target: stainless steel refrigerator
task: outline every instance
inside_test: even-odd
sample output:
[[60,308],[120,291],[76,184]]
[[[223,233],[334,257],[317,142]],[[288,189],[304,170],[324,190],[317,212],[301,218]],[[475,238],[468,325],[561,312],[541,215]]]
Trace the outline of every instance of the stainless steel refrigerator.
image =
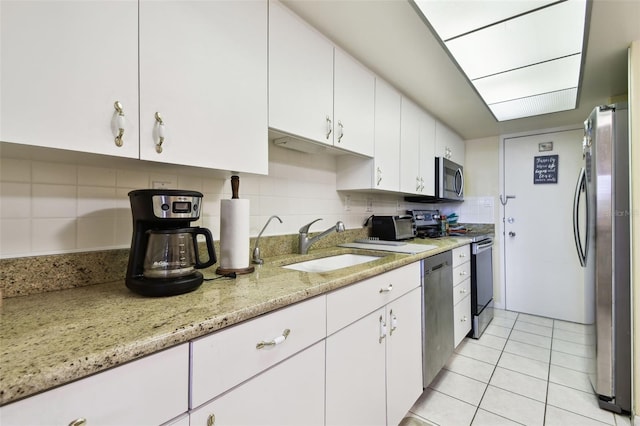
[[585,122],[585,135],[583,141],[584,166],[578,180],[574,201],[574,233],[579,260],[585,271],[585,286],[587,297],[593,298],[595,317],[585,341],[590,349],[588,357],[591,383],[597,396],[600,407],[615,412],[631,412],[631,311],[630,288],[630,223],[628,109],[626,103],[596,107]]

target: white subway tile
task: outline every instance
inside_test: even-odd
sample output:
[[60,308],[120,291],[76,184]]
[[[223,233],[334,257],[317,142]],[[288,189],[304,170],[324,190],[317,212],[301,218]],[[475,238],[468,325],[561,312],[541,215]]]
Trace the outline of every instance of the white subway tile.
[[41,219],[33,219],[31,225],[31,243],[33,254],[70,251],[76,249],[76,218],[43,218]]
[[88,186],[113,187],[116,187],[116,170],[114,169],[97,167],[79,166],[78,169],[78,184]]
[[26,183],[31,182],[31,161],[25,160],[5,158],[0,158],[0,181],[5,182],[21,182]]
[[150,187],[150,182],[148,173],[142,171],[130,170],[116,170],[116,186],[120,188],[145,189]]
[[37,218],[71,218],[75,219],[76,215],[76,186],[67,185],[33,184],[32,189],[33,198],[32,207],[32,217]]
[[190,190],[195,191],[202,192],[203,186],[202,178],[198,177],[182,175],[178,176],[176,189]]
[[32,182],[37,183],[72,185],[77,184],[77,166],[69,164],[55,163],[34,161],[32,164]]
[[89,216],[113,217],[117,202],[116,199],[116,189],[113,187],[105,187],[79,186],[77,189],[77,214],[78,218]]
[[4,256],[11,255],[28,255],[31,251],[31,219],[8,219],[2,218],[0,221],[0,255]]
[[5,219],[12,218],[30,218],[31,214],[31,183],[26,183],[0,182],[0,195],[1,199],[0,206],[0,217]]
[[76,245],[78,249],[94,249],[102,247],[113,247],[115,244],[115,217],[111,215],[112,216],[79,218],[77,220],[77,241]]

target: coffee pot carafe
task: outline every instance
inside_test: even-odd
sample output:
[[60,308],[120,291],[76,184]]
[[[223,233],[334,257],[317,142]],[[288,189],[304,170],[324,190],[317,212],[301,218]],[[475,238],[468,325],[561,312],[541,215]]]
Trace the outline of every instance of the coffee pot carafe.
[[[196,270],[212,266],[217,261],[210,229],[190,226],[192,222],[199,219],[203,194],[195,191],[148,189],[131,191],[129,195],[133,219],[133,233],[126,278],[126,286],[136,293],[147,296],[169,296],[185,293],[196,289],[203,283],[203,275]],[[201,261],[197,238],[200,235],[204,237],[206,245],[206,259]]]
[[[215,257],[210,254],[214,252],[212,235],[208,229],[204,228],[193,227],[187,228],[152,230],[147,230],[148,240],[143,269],[143,276],[147,278],[162,278],[166,279],[187,276],[194,273],[196,269],[207,268],[215,263]],[[207,262],[202,262],[199,257],[196,235],[204,235],[209,255]]]

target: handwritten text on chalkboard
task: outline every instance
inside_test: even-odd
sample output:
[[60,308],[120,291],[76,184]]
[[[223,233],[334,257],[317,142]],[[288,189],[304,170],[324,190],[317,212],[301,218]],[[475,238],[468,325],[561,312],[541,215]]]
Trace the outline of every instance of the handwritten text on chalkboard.
[[549,155],[547,156],[538,156],[534,157],[534,170],[533,183],[535,184],[558,183],[558,155]]

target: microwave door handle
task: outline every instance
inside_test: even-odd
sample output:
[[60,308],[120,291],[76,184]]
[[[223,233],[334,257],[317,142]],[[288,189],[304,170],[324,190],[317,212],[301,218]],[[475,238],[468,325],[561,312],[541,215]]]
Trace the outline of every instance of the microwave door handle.
[[[574,195],[573,218],[573,226],[575,243],[577,252],[581,266],[585,268],[586,262],[586,252],[582,245],[579,226],[579,209],[581,194],[582,190],[586,190],[585,173],[585,169],[582,168],[578,179]],[[587,230],[588,228],[588,218],[587,220]],[[588,203],[588,199],[584,201]]]
[[[456,171],[455,185],[456,187],[455,189],[458,197],[462,196],[463,192],[464,184],[464,179],[462,171],[459,167]],[[460,185],[458,190],[457,186],[458,180],[457,178],[458,174],[460,177]]]

